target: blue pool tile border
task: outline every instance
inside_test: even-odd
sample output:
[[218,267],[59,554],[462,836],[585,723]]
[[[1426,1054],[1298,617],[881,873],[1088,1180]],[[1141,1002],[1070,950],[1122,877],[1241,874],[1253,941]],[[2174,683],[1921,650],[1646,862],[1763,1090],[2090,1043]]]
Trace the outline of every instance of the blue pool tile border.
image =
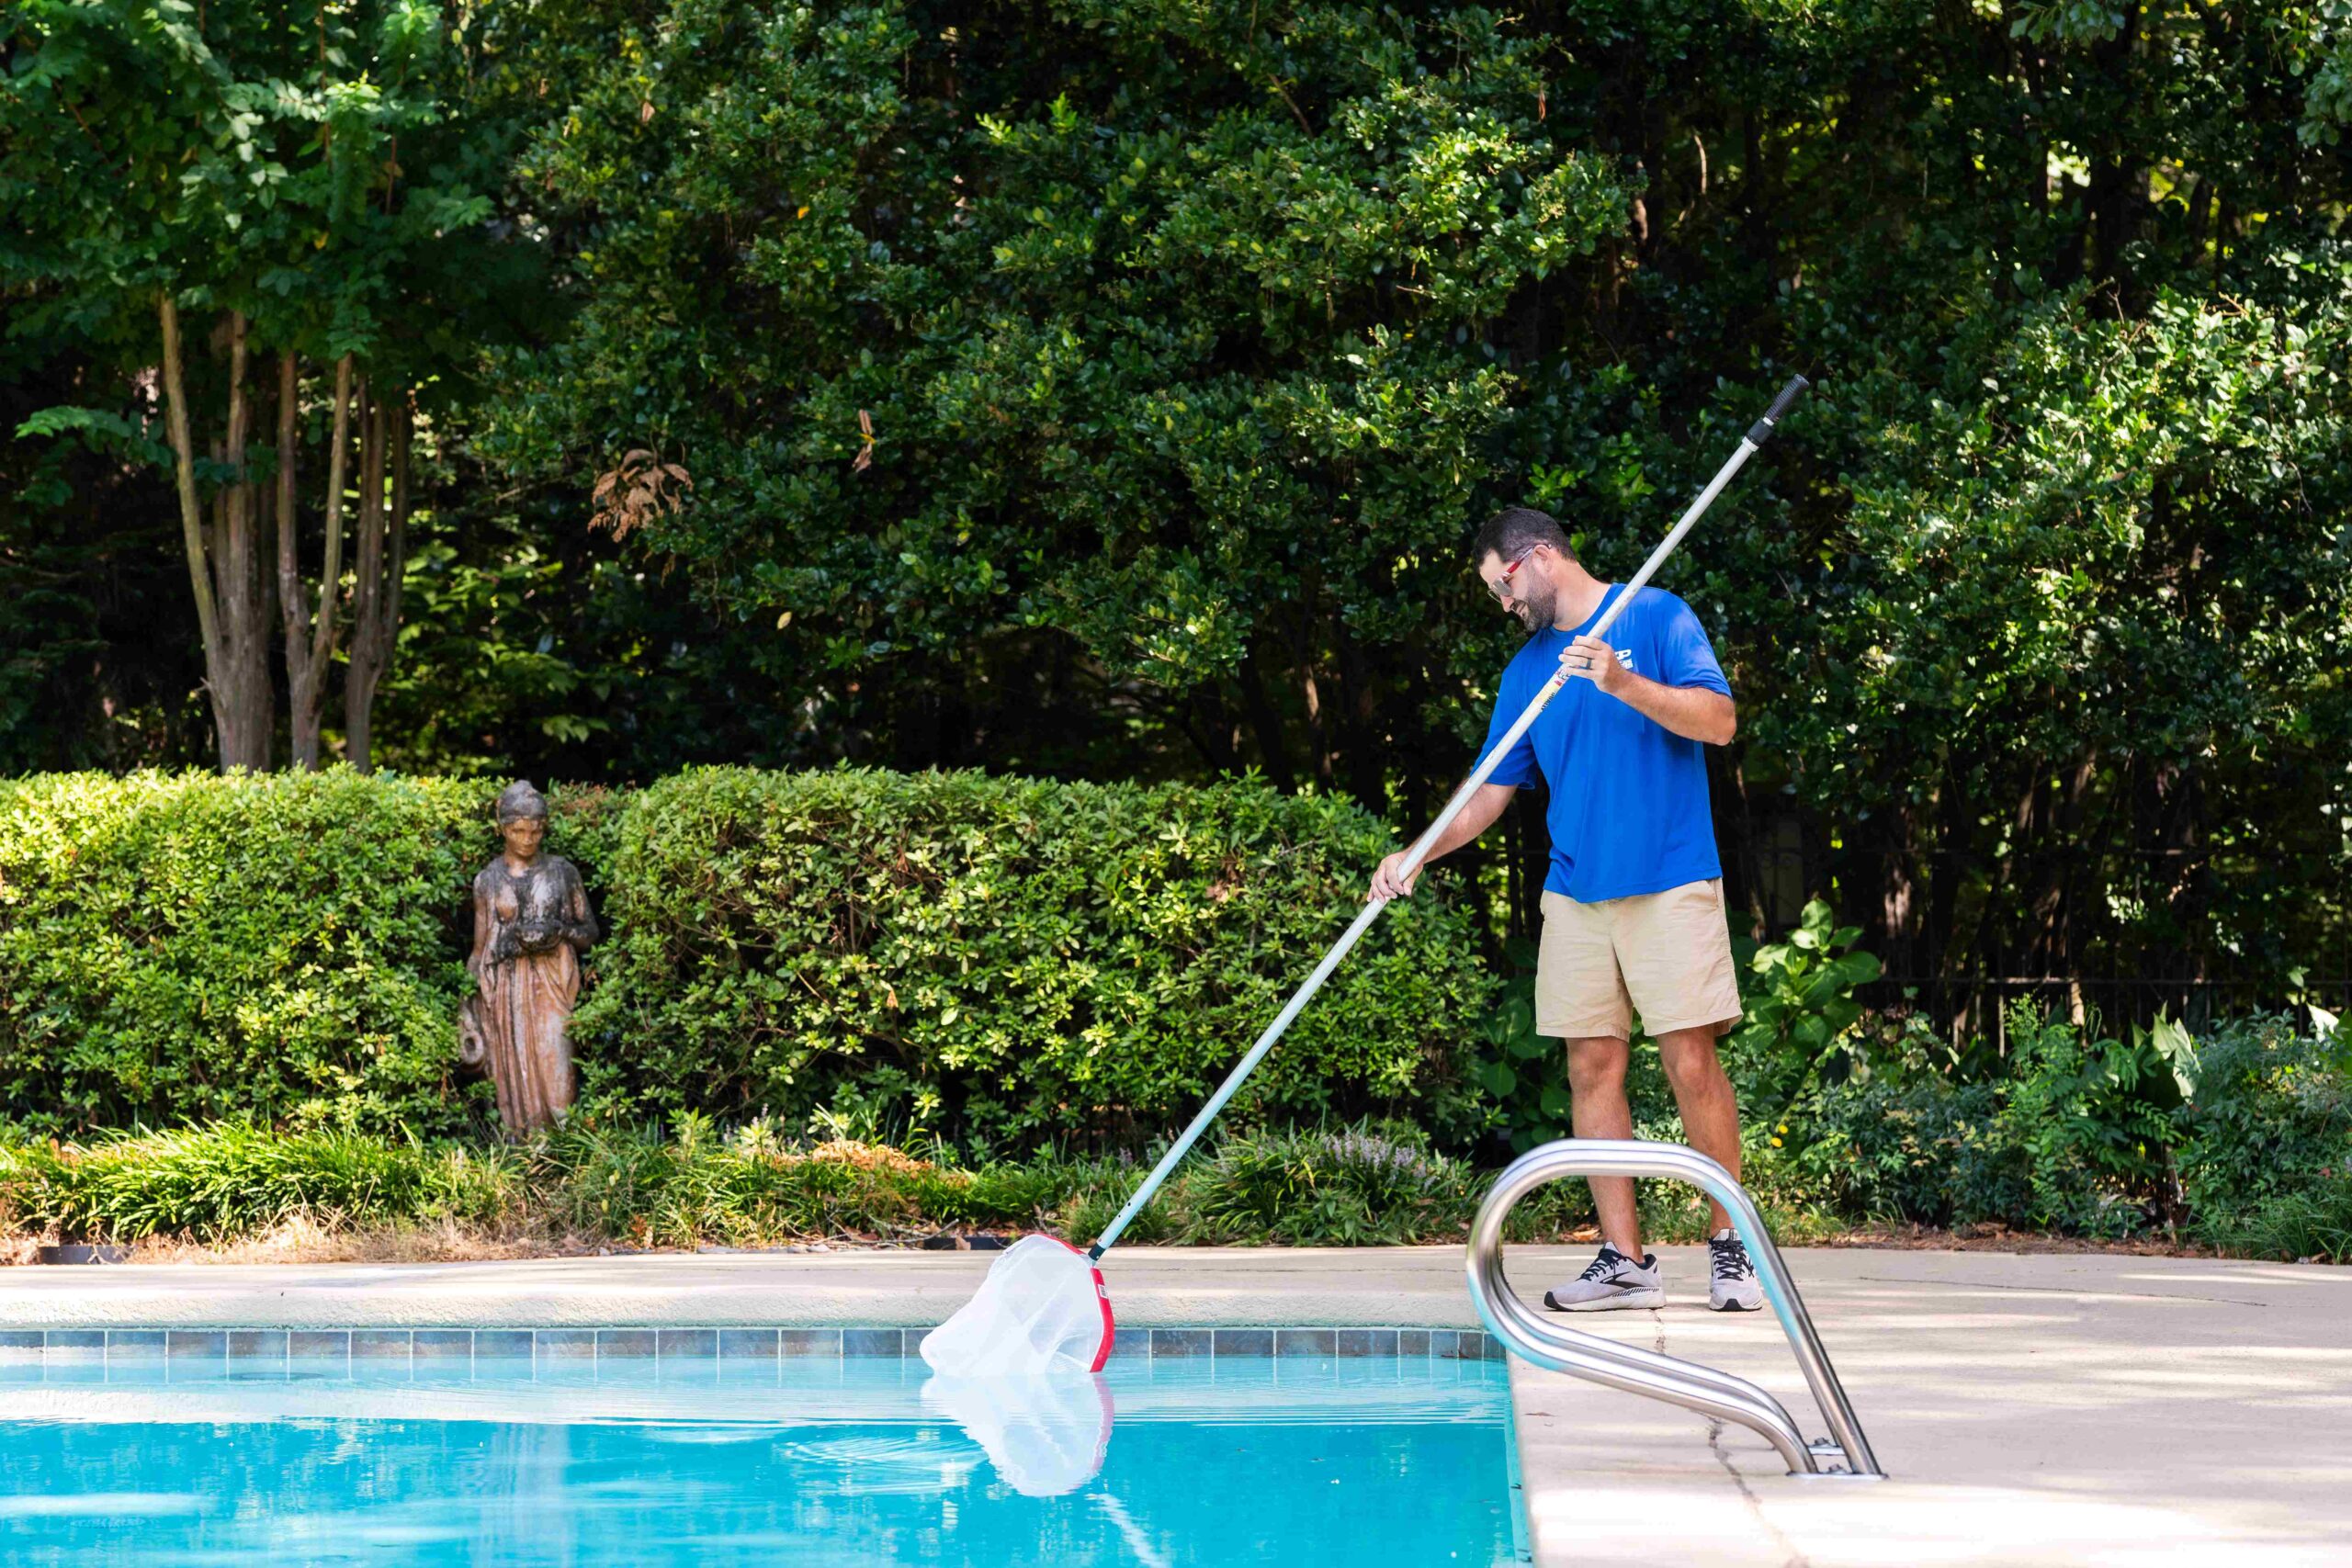
[[533,1331],[537,1355],[557,1358],[593,1360],[597,1358],[599,1335],[596,1329],[548,1329]]
[[[216,1376],[271,1376],[271,1368],[340,1366],[356,1375],[443,1374],[470,1368],[476,1358],[530,1362],[553,1371],[612,1361],[720,1370],[794,1360],[915,1358],[927,1327],[611,1326],[468,1329],[438,1327],[331,1329],[257,1325],[211,1328],[0,1329],[0,1385],[12,1369],[161,1360],[168,1372]],[[1486,1331],[1411,1327],[1205,1326],[1135,1327],[1116,1336],[1113,1359],[1498,1360],[1505,1356],[1498,1341]]]

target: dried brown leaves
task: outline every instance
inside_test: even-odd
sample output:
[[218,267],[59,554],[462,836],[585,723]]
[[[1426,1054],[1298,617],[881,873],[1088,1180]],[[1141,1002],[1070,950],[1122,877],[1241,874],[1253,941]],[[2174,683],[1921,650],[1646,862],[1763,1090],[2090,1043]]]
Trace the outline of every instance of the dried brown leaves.
[[616,540],[654,519],[681,512],[693,481],[683,465],[657,460],[652,451],[633,449],[624,455],[619,466],[599,477],[592,492],[593,513],[589,526],[608,530]]

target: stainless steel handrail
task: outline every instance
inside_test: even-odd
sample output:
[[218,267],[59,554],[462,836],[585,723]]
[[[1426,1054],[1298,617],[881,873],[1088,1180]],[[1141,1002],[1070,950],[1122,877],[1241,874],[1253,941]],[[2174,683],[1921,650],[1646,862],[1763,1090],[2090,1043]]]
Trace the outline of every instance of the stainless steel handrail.
[[[1498,1178],[1474,1221],[1467,1253],[1468,1287],[1482,1319],[1503,1344],[1529,1361],[1628,1392],[1671,1403],[1747,1427],[1770,1440],[1792,1473],[1877,1478],[1883,1475],[1797,1292],[1749,1194],[1718,1162],[1685,1145],[1641,1141],[1568,1139],[1543,1145],[1520,1157]],[[1673,1179],[1697,1185],[1724,1207],[1754,1262],[1763,1292],[1778,1316],[1832,1437],[1808,1445],[1784,1406],[1770,1393],[1745,1379],[1690,1361],[1581,1332],[1533,1312],[1511,1292],[1502,1268],[1502,1230],[1510,1209],[1531,1190],[1563,1177],[1596,1175]]]

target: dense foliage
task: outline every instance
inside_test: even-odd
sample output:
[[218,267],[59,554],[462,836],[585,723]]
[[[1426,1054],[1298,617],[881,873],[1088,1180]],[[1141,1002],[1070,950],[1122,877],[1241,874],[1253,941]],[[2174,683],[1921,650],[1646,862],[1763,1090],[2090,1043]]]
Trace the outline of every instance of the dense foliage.
[[[548,850],[577,861],[613,939],[590,955],[590,985],[572,1025],[588,1095],[616,1109],[775,1116],[797,1132],[820,1116],[866,1134],[925,1132],[977,1149],[1149,1138],[1182,1123],[1362,897],[1361,871],[1390,845],[1384,829],[1352,806],[1250,785],[1073,787],[965,774],[707,770],[636,792],[555,791]],[[266,1122],[433,1134],[495,1129],[482,1088],[456,1077],[455,1033],[471,872],[496,852],[490,782],[358,777],[340,769],[318,776],[53,775],[0,785],[0,1117],[42,1131],[249,1116]],[[1232,1111],[1237,1119],[1403,1111],[1460,1142],[1484,1121],[1455,1054],[1492,992],[1458,904],[1420,898],[1387,917]]]
[[[1130,795],[1191,832],[1164,843],[1088,792],[971,779],[908,785],[854,829],[823,816],[856,783],[719,773],[583,797],[564,829],[601,899],[628,913],[584,1021],[598,1093],[632,1109],[946,1128],[1010,1148],[1055,1126],[1087,1139],[1160,1129],[1322,932],[1381,834],[1423,817],[1459,770],[1514,636],[1468,578],[1460,548],[1495,505],[1532,502],[1607,575],[1627,571],[1790,368],[1818,389],[1664,581],[1698,607],[1742,705],[1742,733],[1711,759],[1728,892],[1780,941],[1749,970],[1750,1014],[1730,1054],[1761,1127],[1759,1158],[1841,1211],[2113,1231],[2226,1215],[2271,1251],[2342,1235],[2344,1061],[2311,1038],[2222,1020],[2292,1002],[2341,1011],[2352,984],[2352,28],[2335,0],[29,0],[0,10],[0,776],[303,755],[300,723],[254,734],[254,682],[297,663],[264,518],[311,593],[333,506],[389,492],[322,482],[335,435],[331,367],[351,355],[416,434],[398,646],[320,658],[374,703],[374,761],[449,779],[501,771],[635,786],[704,764],[938,766],[1072,781],[1203,781],[1257,772],[1248,787]],[[62,828],[0,837],[0,1068],[13,1112],[48,1128],[250,1111],[299,1126],[457,1131],[481,1103],[444,1094],[440,1023],[458,987],[454,917],[340,891],[331,925],[298,921],[320,860],[439,887],[486,852],[482,788],[417,779],[346,816],[351,781],[220,795],[146,775],[30,779],[0,795]],[[1518,1144],[1566,1118],[1552,1045],[1533,1035],[1522,980],[1489,1015],[1471,972],[1412,956],[1464,933],[1506,971],[1531,931],[1544,851],[1539,801],[1459,861],[1480,895],[1418,911],[1364,956],[1346,1004],[1382,1020],[1383,1040],[1309,1036],[1295,1076],[1268,1080],[1269,1115],[1404,1110],[1466,1137],[1473,1089]],[[1178,963],[1223,884],[1200,842],[1254,874],[1232,886],[1281,943]],[[895,912],[880,935],[812,924],[797,889],[869,898]],[[850,858],[922,828],[953,895],[925,899],[922,874]],[[1037,858],[1006,822],[1053,819],[1098,844],[1102,867]],[[365,704],[327,701],[329,751],[367,750]],[[744,814],[775,811],[797,857],[762,857]],[[258,826],[250,843],[212,843],[231,799]],[[166,354],[160,303],[188,322],[182,360]],[[291,365],[293,394],[271,402],[258,366]],[[1130,946],[1099,937],[1106,910],[1137,923]],[[1167,875],[1163,906],[1114,876]],[[290,441],[244,434],[290,410]]]
[[1605,570],[1627,567],[1789,363],[1823,387],[1772,469],[1713,525],[1674,579],[1716,628],[1750,723],[1718,779],[1736,886],[1759,916],[1780,844],[1931,1006],[1971,1031],[1999,1019],[1955,983],[1971,973],[2188,982],[2225,966],[2275,999],[2290,967],[2338,957],[2346,928],[2346,297],[2336,24],[2324,7],[1644,6],[1161,8],[1070,3],[978,25],[919,4],[812,8],[766,25],[743,7],[687,0],[532,36],[515,61],[571,85],[570,111],[524,157],[583,306],[563,340],[508,363],[482,448],[531,471],[644,442],[698,472],[696,504],[637,536],[697,575],[707,602],[775,636],[754,664],[800,673],[806,746],[1091,769],[1261,766],[1277,784],[1315,776],[1416,814],[1452,772],[1507,638],[1461,573],[1464,527],[1496,502],[1532,498],[1562,513]]
[[[668,1128],[583,1119],[522,1149],[405,1142],[340,1131],[282,1134],[233,1121],[158,1134],[117,1134],[85,1144],[0,1142],[0,1231],[136,1241],[161,1235],[219,1245],[256,1238],[292,1223],[332,1233],[441,1226],[449,1236],[633,1247],[754,1246],[831,1238],[900,1238],[945,1229],[1041,1228],[1080,1239],[1097,1234],[1141,1176],[1132,1160],[1046,1155],[1022,1161],[953,1166],[851,1140],[787,1139],[760,1118],[725,1132],[690,1113]],[[1129,1235],[1135,1239],[1199,1243],[1370,1244],[1456,1238],[1481,1193],[1468,1164],[1429,1150],[1417,1132],[1382,1123],[1320,1132],[1234,1133],[1181,1172]],[[1514,1216],[1514,1235],[1532,1237],[1591,1219],[1580,1187],[1545,1192]]]
[[[1668,576],[1715,631],[1747,718],[1715,781],[1734,897],[1774,926],[1819,889],[1943,1024],[1998,1032],[2002,976],[2119,1013],[2278,1000],[2299,965],[2338,979],[2347,923],[2346,450],[2346,31],[2333,6],[1778,3],[1166,6],[1103,0],[1002,8],[882,0],[768,9],[730,0],[454,6],[387,0],[332,14],[114,1],[14,8],[0,25],[6,75],[1,282],[0,768],[208,756],[163,453],[145,288],[164,279],[319,362],[355,344],[429,403],[403,650],[386,680],[378,752],[401,763],[644,780],[687,761],[967,765],[1066,777],[1185,776],[1256,767],[1279,788],[1316,781],[1411,818],[1454,773],[1510,637],[1463,571],[1467,525],[1503,500],[1555,508],[1604,571],[1623,571],[1788,367],[1815,375],[1817,397]],[[1524,809],[1496,837],[1497,938],[1530,925],[1541,829]],[[591,495],[600,474],[685,472],[665,505]],[[119,200],[95,159],[179,167],[191,171]],[[189,373],[218,407],[218,344]]]
[[[1352,806],[1256,786],[1070,786],[985,775],[693,771],[641,792],[557,791],[549,845],[581,863],[610,929],[574,1026],[588,1096],[561,1134],[501,1149],[485,1091],[453,1075],[469,870],[494,852],[491,782],[323,775],[60,775],[0,785],[0,1197],[18,1226],[92,1235],[246,1237],[298,1216],[331,1227],[444,1224],[672,1246],[1046,1223],[1075,1235],[1099,1227],[1337,924],[1385,833]],[[2330,1014],[2271,1015],[2192,1032],[2169,1019],[2109,1033],[2015,1009],[2007,1055],[1854,1004],[1873,966],[1819,902],[1784,940],[1746,950],[1746,1016],[1724,1053],[1747,1111],[1747,1180],[1798,1235],[1864,1221],[2035,1228],[2111,1238],[2163,1233],[2273,1257],[2352,1254],[2352,1048]],[[1136,1235],[1182,1241],[1388,1242],[1456,1237],[1477,1201],[1492,1133],[1521,1147],[1566,1130],[1556,1043],[1533,1035],[1522,978],[1498,987],[1471,952],[1460,903],[1419,898],[1399,907],[1298,1025]],[[1679,1137],[1660,1073],[1645,1059],[1630,1078],[1641,1136]],[[1687,1190],[1650,1183],[1645,1220],[1661,1236],[1694,1235],[1703,1214]],[[1566,1183],[1521,1220],[1531,1235],[1585,1219],[1581,1187]]]
[[[2293,1213],[2332,1207],[2342,1223],[2347,1163],[2352,1161],[2352,1089],[2337,1039],[2300,1033],[2285,1017],[2260,1016],[2194,1037],[2170,1022],[2109,1039],[2024,1014],[2010,1021],[2017,1062],[2005,1076],[1973,1079],[1952,1074],[1933,1045],[1914,1034],[1870,1055],[1862,1070],[1811,1088],[1787,1112],[1782,1137],[1795,1166],[1838,1208],[1936,1224],[1989,1224],[2112,1237],[2190,1227],[2218,1239],[2286,1224]],[[2264,1247],[2293,1256],[2346,1251],[2316,1222],[2305,1225],[2312,1245]]]

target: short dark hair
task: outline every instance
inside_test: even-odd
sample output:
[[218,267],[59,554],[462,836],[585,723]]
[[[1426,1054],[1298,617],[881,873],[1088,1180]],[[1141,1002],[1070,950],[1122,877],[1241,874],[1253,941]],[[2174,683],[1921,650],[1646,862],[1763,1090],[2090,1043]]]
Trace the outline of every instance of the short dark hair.
[[1551,515],[1531,508],[1513,506],[1498,513],[1483,525],[1473,540],[1473,564],[1482,563],[1489,553],[1507,562],[1539,545],[1548,546],[1571,561],[1577,557],[1562,526]]

